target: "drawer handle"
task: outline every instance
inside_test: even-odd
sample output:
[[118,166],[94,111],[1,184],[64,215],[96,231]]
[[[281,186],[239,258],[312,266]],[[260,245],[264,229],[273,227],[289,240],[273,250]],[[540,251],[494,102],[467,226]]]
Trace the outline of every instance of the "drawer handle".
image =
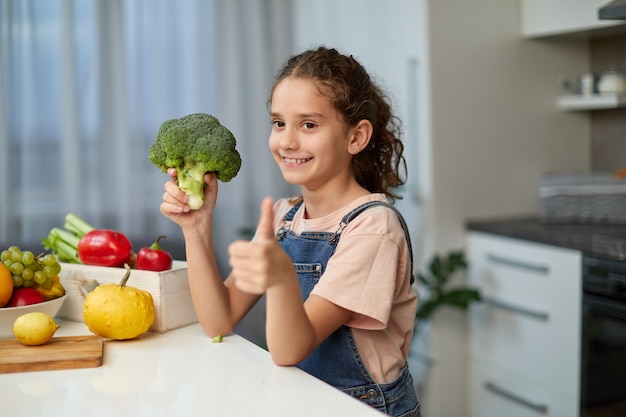
[[502,388],[491,382],[487,382],[484,384],[484,388],[493,393],[512,401],[527,407],[539,413],[543,414],[547,414],[548,410],[548,406],[546,405],[535,403],[520,396],[516,394]]
[[544,321],[548,321],[550,315],[546,312],[537,311],[514,305],[500,301],[494,299],[489,297],[483,297],[483,302],[493,307],[499,308],[507,311],[516,313],[531,317],[532,318]]
[[488,260],[494,263],[510,266],[516,267],[536,272],[547,274],[549,271],[549,267],[544,265],[530,263],[507,258],[492,254],[488,254],[487,257]]

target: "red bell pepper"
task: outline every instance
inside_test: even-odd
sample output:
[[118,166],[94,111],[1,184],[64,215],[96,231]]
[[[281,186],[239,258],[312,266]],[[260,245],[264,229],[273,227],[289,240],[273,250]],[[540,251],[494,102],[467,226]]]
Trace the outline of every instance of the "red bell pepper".
[[126,264],[132,265],[134,256],[130,240],[124,235],[118,231],[106,229],[95,229],[85,234],[79,241],[77,247],[78,256],[81,262],[86,265],[94,265],[112,267],[122,267]]
[[170,253],[162,249],[159,241],[166,237],[162,235],[158,237],[154,243],[149,247],[143,247],[138,251],[136,259],[136,269],[143,270],[156,271],[158,272],[172,269],[173,259]]

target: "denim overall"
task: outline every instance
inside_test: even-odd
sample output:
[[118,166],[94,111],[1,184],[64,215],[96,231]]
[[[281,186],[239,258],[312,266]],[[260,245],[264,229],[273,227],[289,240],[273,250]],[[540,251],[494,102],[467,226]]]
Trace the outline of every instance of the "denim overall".
[[[389,415],[408,417],[420,417],[420,406],[415,393],[412,377],[406,364],[398,377],[390,383],[381,384],[374,381],[364,364],[358,350],[350,327],[343,325],[331,335],[308,357],[296,366],[301,369],[332,385]],[[413,261],[409,233],[403,217],[392,205],[381,201],[370,201],[358,207],[343,217],[337,231],[333,233],[323,232],[307,232],[297,235],[290,229],[290,224],[301,203],[293,207],[283,218],[283,225],[277,233],[277,239],[282,247],[291,257],[297,272],[303,300],[307,299],[316,283],[324,272],[329,259],[333,255],[342,232],[349,222],[367,208],[378,205],[389,207],[396,212],[405,232],[411,256],[411,266]]]

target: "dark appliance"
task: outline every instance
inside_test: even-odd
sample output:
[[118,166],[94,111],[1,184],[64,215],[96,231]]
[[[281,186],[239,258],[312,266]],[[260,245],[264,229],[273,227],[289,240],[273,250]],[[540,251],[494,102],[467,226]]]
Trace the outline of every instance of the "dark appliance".
[[626,262],[590,256],[583,256],[583,273],[581,367],[580,417],[599,417],[626,416]]
[[609,3],[601,7],[598,12],[598,18],[601,20],[621,20],[626,19],[626,0],[614,0]]

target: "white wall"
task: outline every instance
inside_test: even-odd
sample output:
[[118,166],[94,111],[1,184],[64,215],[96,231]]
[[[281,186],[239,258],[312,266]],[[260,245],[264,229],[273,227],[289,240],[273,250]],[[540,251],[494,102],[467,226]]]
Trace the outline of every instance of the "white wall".
[[426,0],[319,0],[314,2],[300,0],[295,2],[294,42],[297,52],[322,44],[352,55],[362,63],[377,83],[390,97],[393,109],[402,121],[404,134],[405,151],[408,167],[408,180],[402,192],[403,198],[395,203],[402,212],[410,228],[417,262],[421,259],[427,242],[423,228],[423,211],[419,203],[424,188],[428,186],[430,169],[428,163],[430,128],[428,85],[428,52],[426,22]]
[[462,0],[430,1],[430,54],[432,99],[433,195],[432,217],[436,225],[434,236],[436,249],[444,249],[462,244],[465,219],[536,213],[540,210],[537,189],[541,175],[547,171],[587,170],[590,163],[590,128],[588,114],[562,114],[556,107],[559,75],[585,70],[590,65],[586,47],[578,41],[566,40],[537,41],[523,40],[519,33],[519,15],[517,1],[483,0],[468,2]]
[[[589,57],[585,45],[573,40],[526,41],[520,37],[518,2],[513,0],[438,0],[429,2],[429,32],[432,129],[432,193],[429,197],[428,217],[434,250],[441,251],[464,246],[465,221],[472,219],[531,214],[539,212],[538,184],[542,174],[548,171],[583,171],[589,168],[590,127],[588,114],[562,114],[556,107],[559,75],[583,72],[589,65]],[[426,417],[464,416],[465,407],[465,327],[463,314],[453,310],[445,310],[435,316],[431,338],[430,353],[437,364],[428,381],[429,392]]]

